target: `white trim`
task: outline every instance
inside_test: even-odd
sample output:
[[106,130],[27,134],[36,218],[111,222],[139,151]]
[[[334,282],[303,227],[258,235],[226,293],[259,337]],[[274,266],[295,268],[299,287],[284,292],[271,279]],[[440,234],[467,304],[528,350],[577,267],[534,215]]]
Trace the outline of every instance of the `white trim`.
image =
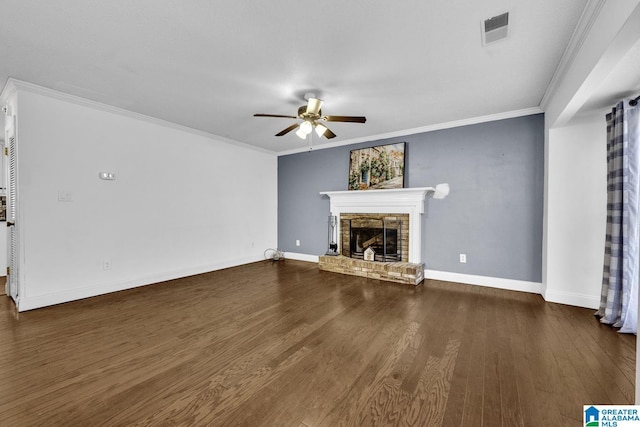
[[[486,287],[539,294],[541,295],[542,283],[501,278],[490,277],[440,271],[425,269],[424,274],[425,279],[440,280]],[[287,252],[284,259],[291,259],[319,263],[319,256]]]
[[[226,261],[219,263],[143,277],[133,280],[79,289],[70,290],[32,297],[21,295],[17,305],[20,312],[67,302],[158,283],[171,280],[256,262],[264,261],[263,257],[259,256]],[[440,280],[479,286],[538,294],[542,294],[542,283],[508,279],[431,270],[424,270],[425,279]],[[546,302],[558,303],[593,309],[599,308],[599,298],[590,295],[578,294],[547,290],[543,296]],[[318,263],[320,256],[291,252],[285,252],[285,259]]]
[[[189,127],[124,109],[55,90],[13,78],[9,78],[0,94],[0,102],[18,89],[93,108],[147,122],[167,127],[253,150],[272,155],[281,156],[310,151],[309,147],[303,147],[277,152]],[[523,109],[435,124],[420,127],[373,135],[341,141],[325,143],[311,147],[312,150],[326,149],[336,147],[374,141],[381,139],[393,138],[433,131],[512,118],[538,114],[544,111],[539,107],[532,107]]]
[[593,309],[598,309],[600,304],[600,297],[591,295],[572,293],[547,289],[544,295],[545,300],[548,302],[558,303],[563,304]]
[[317,263],[319,262],[319,256],[315,255],[311,255],[299,253],[289,252],[285,252],[284,256],[285,260],[288,259],[303,261]]
[[[475,275],[432,270],[425,269],[424,274],[425,279],[439,280],[500,289],[538,294],[542,295],[545,301],[551,303],[557,303],[592,309],[599,309],[599,297],[590,295],[570,293],[559,291],[548,291],[543,295],[541,282],[535,282]],[[289,259],[319,263],[319,257],[315,255],[287,252],[284,259]]]
[[447,272],[432,270],[425,270],[425,279],[440,280],[494,288],[531,293],[541,294],[542,283],[501,278]]
[[607,0],[589,0],[582,13],[559,62],[548,86],[541,100],[540,105],[543,110],[547,108],[551,97],[555,94],[562,79],[573,64],[578,53],[582,47],[604,5]]
[[10,102],[13,97],[14,97],[17,90],[16,84],[17,80],[12,78],[8,78],[3,88],[0,92],[0,103],[6,103]]
[[501,278],[463,274],[431,270],[425,270],[425,279],[440,280],[482,286],[491,287],[501,289],[541,294],[546,302],[557,303],[586,308],[595,309],[599,309],[599,296],[564,292],[560,291],[547,290],[543,292],[542,283]]
[[21,81],[10,77],[0,95],[0,102],[16,91],[20,90],[41,95],[110,113],[116,114],[149,123],[158,125],[225,143],[276,156],[276,152],[249,144],[178,124],[161,119],[134,112],[102,103],[37,85],[32,83]]
[[315,145],[310,148],[306,146],[294,149],[277,152],[277,156],[281,156],[342,146],[351,145],[364,142],[370,142],[385,139],[401,137],[422,133],[470,125],[513,118],[543,113],[542,109],[538,106],[529,108],[482,116],[430,125],[403,130],[373,135],[341,141],[324,143],[319,145]]
[[91,297],[158,283],[166,281],[214,271],[265,260],[262,256],[249,257],[225,261],[218,263],[146,276],[122,282],[118,282],[77,289],[72,289],[54,293],[29,297],[23,294],[19,296],[17,304],[19,312],[25,311]]

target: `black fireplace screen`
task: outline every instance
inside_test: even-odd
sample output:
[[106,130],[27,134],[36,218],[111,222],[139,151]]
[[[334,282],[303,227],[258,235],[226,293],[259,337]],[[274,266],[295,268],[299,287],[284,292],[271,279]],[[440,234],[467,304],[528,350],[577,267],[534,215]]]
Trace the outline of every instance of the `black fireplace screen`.
[[365,259],[365,251],[370,247],[374,253],[374,260],[385,262],[401,260],[401,246],[398,241],[401,235],[401,220],[368,219],[353,219],[349,221],[349,245],[350,257],[360,259]]

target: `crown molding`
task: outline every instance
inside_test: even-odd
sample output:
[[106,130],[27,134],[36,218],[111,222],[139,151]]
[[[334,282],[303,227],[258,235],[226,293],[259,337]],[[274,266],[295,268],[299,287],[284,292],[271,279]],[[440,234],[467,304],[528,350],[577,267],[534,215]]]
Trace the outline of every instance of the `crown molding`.
[[19,90],[53,98],[63,101],[119,115],[149,123],[196,135],[224,143],[271,155],[276,156],[276,152],[242,142],[227,138],[214,134],[139,113],[80,97],[42,86],[12,78],[9,78],[0,94],[0,101],[5,102],[13,96]]
[[5,85],[0,93],[0,103],[5,104],[14,96],[17,90],[16,84],[14,83],[18,81],[9,77]]
[[0,94],[0,102],[7,102],[19,90],[37,94],[123,116],[170,128],[236,146],[270,155],[281,156],[356,144],[360,143],[393,138],[446,129],[500,120],[544,113],[540,107],[534,107],[453,121],[441,123],[397,131],[373,135],[336,142],[331,142],[315,146],[305,147],[278,152],[258,147],[245,143],[150,116],[84,98],[13,78],[9,78]]
[[580,17],[577,25],[564,51],[548,86],[541,100],[540,104],[541,110],[546,110],[551,99],[556,92],[559,86],[561,81],[573,64],[593,26],[600,14],[607,0],[589,0]]
[[482,116],[430,125],[398,131],[374,135],[342,141],[326,143],[316,146],[306,147],[278,152],[277,155],[281,156],[325,149],[355,144],[365,142],[371,142],[386,139],[401,137],[434,131],[500,120],[544,113],[540,107],[529,108]]

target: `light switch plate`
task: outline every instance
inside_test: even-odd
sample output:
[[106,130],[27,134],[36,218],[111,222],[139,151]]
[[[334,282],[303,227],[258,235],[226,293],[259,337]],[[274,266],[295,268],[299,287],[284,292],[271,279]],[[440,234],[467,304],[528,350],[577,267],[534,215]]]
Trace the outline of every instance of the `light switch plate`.
[[115,180],[116,178],[114,173],[108,172],[99,172],[99,178],[103,180]]

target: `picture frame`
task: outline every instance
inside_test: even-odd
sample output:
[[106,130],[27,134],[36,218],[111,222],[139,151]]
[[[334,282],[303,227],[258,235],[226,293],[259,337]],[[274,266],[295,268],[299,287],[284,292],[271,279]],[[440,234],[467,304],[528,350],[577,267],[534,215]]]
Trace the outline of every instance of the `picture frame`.
[[407,147],[405,142],[377,146],[353,150],[350,151],[350,157],[348,189],[358,191],[362,190],[404,188],[405,148]]

